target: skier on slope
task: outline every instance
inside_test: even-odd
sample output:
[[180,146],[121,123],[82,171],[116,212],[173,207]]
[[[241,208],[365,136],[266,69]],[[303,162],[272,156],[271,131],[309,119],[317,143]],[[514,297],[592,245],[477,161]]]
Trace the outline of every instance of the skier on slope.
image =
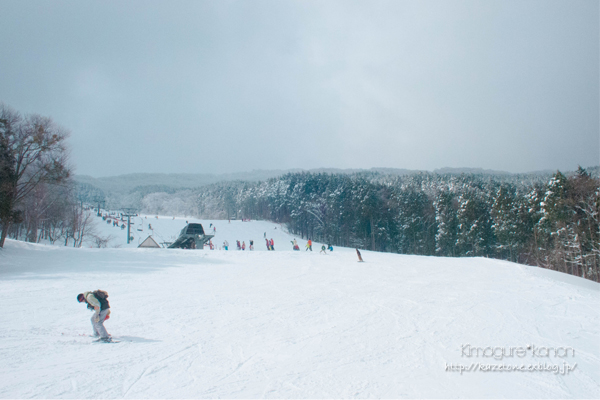
[[93,332],[94,336],[99,337],[101,341],[108,342],[112,341],[111,337],[108,333],[103,324],[110,316],[110,306],[107,299],[108,295],[105,291],[100,290],[90,291],[78,294],[77,299],[80,303],[86,302],[87,308],[94,311],[91,320],[93,328]]
[[312,251],[312,240],[310,239],[309,238],[306,246],[306,250],[305,251],[309,250]]

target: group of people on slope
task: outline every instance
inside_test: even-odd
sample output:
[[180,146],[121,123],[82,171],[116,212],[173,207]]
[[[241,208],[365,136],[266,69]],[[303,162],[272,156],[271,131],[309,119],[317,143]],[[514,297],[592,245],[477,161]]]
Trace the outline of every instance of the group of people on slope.
[[[237,240],[236,241],[237,250],[242,250],[243,252],[246,248],[246,246],[245,241],[239,242],[241,241]],[[250,251],[254,250],[254,241],[250,239],[248,248]],[[223,249],[227,251],[229,247],[229,243],[226,239],[223,243]]]
[[267,250],[272,251],[270,250],[274,251],[274,242],[272,238],[270,239],[265,238],[267,249]]
[[[322,245],[320,254],[321,253],[326,254],[326,250],[333,251],[333,248],[331,244],[327,245],[329,246]],[[298,251],[300,250],[299,246],[296,239],[294,238],[293,242],[292,240],[291,242],[293,246],[293,250]],[[306,245],[305,251],[309,251],[308,250],[312,251],[312,241],[309,237],[307,244]]]
[[[246,246],[245,241],[242,241],[241,245],[239,240],[236,241],[237,245],[237,250],[242,250],[243,252],[246,248]],[[249,251],[254,250],[254,248],[253,244],[254,244],[253,240],[250,240],[249,243]]]

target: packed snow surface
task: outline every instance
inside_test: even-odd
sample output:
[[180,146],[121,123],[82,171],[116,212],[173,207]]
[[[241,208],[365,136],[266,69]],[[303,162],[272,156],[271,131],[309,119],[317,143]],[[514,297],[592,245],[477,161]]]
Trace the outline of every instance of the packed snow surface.
[[[208,232],[210,223],[216,224],[215,250],[137,249],[137,244],[152,232],[158,242],[173,240],[187,219],[147,216],[138,219],[134,242],[127,247],[124,232],[98,219],[99,230],[116,235],[112,245],[123,243],[122,248],[93,249],[29,244],[8,240],[0,256],[0,398],[368,398],[444,397],[449,398],[596,398],[600,396],[599,285],[576,277],[502,261],[480,258],[441,258],[362,252],[364,263],[359,263],[354,249],[336,248],[324,256],[318,243],[305,252],[306,240],[299,240],[301,251],[292,251],[291,237],[277,224],[255,221],[200,221]],[[104,325],[119,343],[93,343],[89,311],[75,300],[78,293],[99,288],[109,291],[112,316]],[[256,251],[235,251],[235,240],[252,240]],[[537,370],[497,370],[502,366],[532,366]],[[275,239],[275,251],[266,251],[264,236]],[[224,240],[228,240],[233,251],[218,250]]]

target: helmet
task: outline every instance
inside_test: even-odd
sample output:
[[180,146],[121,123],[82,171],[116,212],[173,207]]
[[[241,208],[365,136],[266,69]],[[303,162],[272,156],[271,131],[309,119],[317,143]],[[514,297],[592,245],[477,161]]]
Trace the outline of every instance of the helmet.
[[77,295],[77,301],[79,302],[83,302],[85,299],[84,295],[81,293]]

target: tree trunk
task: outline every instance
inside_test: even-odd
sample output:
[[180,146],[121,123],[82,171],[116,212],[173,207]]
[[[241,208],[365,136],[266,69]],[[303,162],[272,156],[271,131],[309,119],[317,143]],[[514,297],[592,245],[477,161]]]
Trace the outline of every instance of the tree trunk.
[[371,246],[373,251],[375,251],[376,250],[375,245],[375,234],[373,220],[374,219],[370,218],[370,222],[371,238]]
[[8,221],[3,224],[2,225],[2,230],[0,238],[0,248],[3,248],[10,226],[10,221],[9,223]]

